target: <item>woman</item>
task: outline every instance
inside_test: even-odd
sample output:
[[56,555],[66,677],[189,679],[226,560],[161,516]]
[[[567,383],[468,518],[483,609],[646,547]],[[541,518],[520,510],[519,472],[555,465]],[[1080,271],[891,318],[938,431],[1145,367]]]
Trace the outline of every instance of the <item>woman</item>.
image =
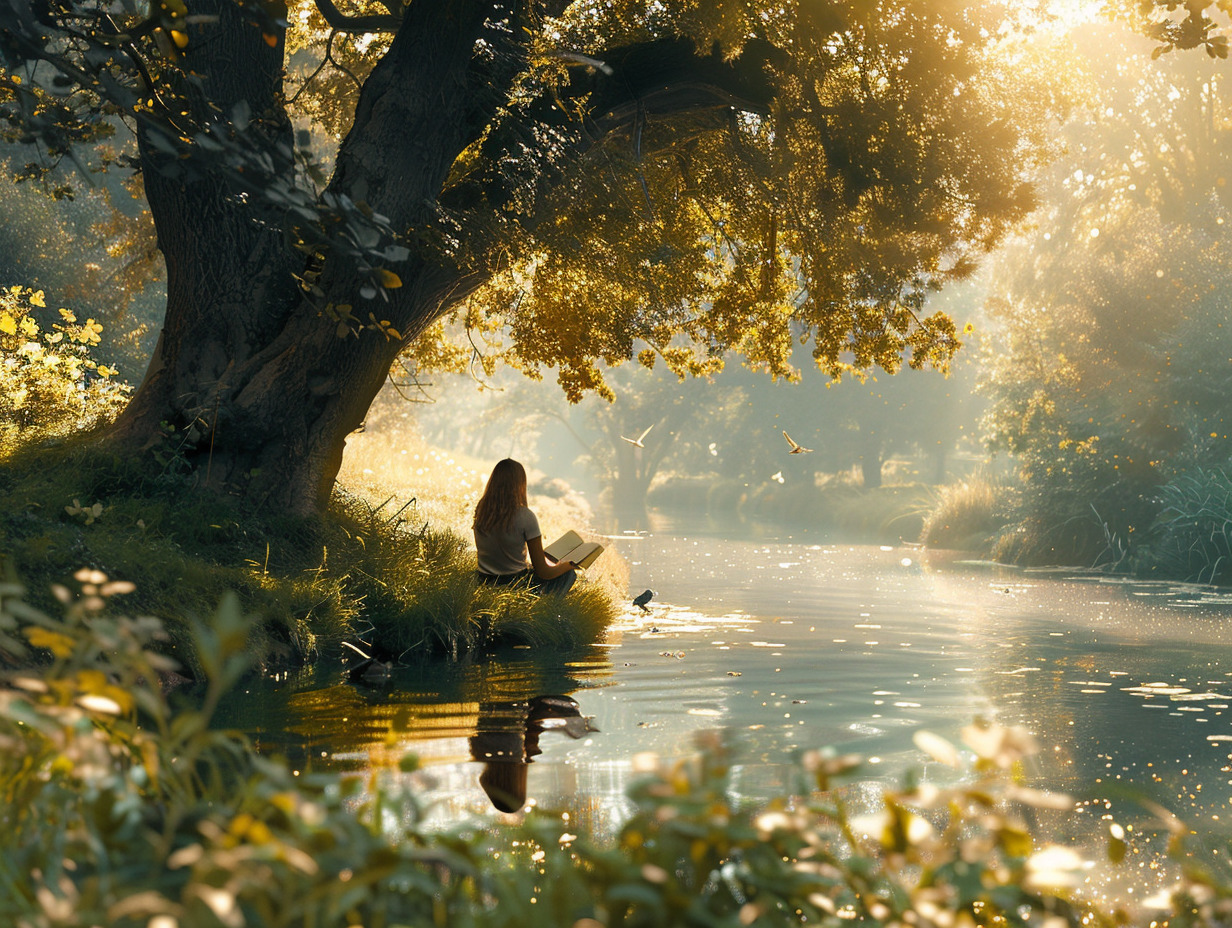
[[570,590],[576,579],[575,563],[551,561],[545,553],[537,517],[527,506],[527,478],[523,466],[515,460],[505,459],[496,464],[475,510],[473,526],[478,559],[478,576],[481,582],[504,585],[526,578],[534,592],[563,595]]

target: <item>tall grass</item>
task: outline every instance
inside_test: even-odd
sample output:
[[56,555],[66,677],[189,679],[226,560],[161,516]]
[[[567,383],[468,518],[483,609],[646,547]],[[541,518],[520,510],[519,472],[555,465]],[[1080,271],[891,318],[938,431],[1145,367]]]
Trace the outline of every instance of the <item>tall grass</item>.
[[1232,582],[1232,477],[1222,468],[1196,468],[1178,476],[1160,489],[1159,498],[1161,507],[1150,534],[1150,540],[1141,559],[1140,570],[1197,582],[1220,584]]
[[[356,525],[356,538],[363,542],[346,553],[351,581],[364,600],[363,621],[356,625],[357,636],[385,659],[402,659],[414,653],[443,653],[455,657],[482,649],[519,644],[572,649],[599,640],[617,613],[609,588],[597,582],[580,581],[566,597],[540,596],[522,587],[494,587],[477,583],[475,556],[469,541],[453,531],[428,528],[411,529],[404,523],[382,525],[371,520],[367,526]],[[365,503],[352,497],[346,500],[351,514],[368,511]]]
[[939,489],[936,505],[924,520],[919,540],[932,547],[972,551],[987,551],[992,540],[1005,524],[1009,492],[1003,485],[984,477],[975,477]]

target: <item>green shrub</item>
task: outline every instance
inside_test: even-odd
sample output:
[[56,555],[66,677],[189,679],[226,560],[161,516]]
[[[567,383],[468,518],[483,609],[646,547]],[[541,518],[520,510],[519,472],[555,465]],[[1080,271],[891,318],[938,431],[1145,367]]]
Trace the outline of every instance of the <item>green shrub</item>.
[[1006,523],[991,541],[991,556],[1000,562],[1028,566],[1064,565],[1124,572],[1130,570],[1138,555],[1138,543],[1154,519],[1159,506],[1152,496],[1154,490],[1143,482],[1117,479],[1100,486],[1093,480],[1082,482],[1073,481],[1063,486],[1027,482],[1014,491],[1006,511]]
[[1159,490],[1161,508],[1150,533],[1148,547],[1141,559],[1140,570],[1145,573],[1155,572],[1166,577],[1215,584],[1232,583],[1232,479],[1223,468],[1197,468],[1176,477]]
[[[157,680],[172,667],[152,649],[161,632],[156,620],[124,618],[108,605],[129,587],[85,570],[76,595],[63,590],[63,619],[27,606],[13,582],[0,587],[0,665],[36,648],[51,656],[43,674],[12,670],[0,674],[0,909],[16,928],[163,928],[386,925],[521,926],[849,925],[1109,926],[1130,923],[1136,914],[1078,894],[1087,865],[1072,848],[1050,844],[1036,829],[1051,817],[1071,815],[1074,800],[1016,785],[1008,775],[1035,746],[1026,733],[989,724],[970,725],[965,736],[976,762],[955,772],[954,783],[891,788],[868,810],[853,808],[868,791],[844,785],[859,760],[810,750],[789,773],[784,794],[770,801],[742,799],[731,775],[740,756],[733,742],[709,736],[690,761],[645,767],[629,789],[627,813],[611,837],[568,831],[557,813],[532,811],[519,823],[428,827],[416,796],[378,778],[295,776],[283,762],[257,754],[244,736],[213,727],[214,708],[247,669],[246,631],[252,624],[229,595],[209,622],[191,623],[205,675],[199,699],[173,707]],[[1187,854],[1187,827],[1165,815],[1173,851],[1187,862],[1168,908],[1155,920],[1197,926],[1227,923],[1229,888]],[[964,766],[954,746],[921,732],[916,743],[939,763]],[[1127,855],[1130,839],[1115,823],[1101,823],[1111,861]]]

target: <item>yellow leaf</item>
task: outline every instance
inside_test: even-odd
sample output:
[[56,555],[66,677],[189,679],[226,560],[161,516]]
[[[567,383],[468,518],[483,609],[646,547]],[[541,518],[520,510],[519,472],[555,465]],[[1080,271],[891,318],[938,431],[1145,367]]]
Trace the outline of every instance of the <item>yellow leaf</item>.
[[11,316],[6,313],[0,313],[0,333],[11,335],[15,335],[17,330],[15,321]]
[[170,33],[172,39],[177,47],[182,48],[186,47],[188,43],[188,38],[187,34],[173,29]]
[[45,308],[45,300],[44,291],[39,290],[30,293],[29,298],[30,303],[35,306]]
[[63,658],[69,656],[73,650],[73,640],[66,635],[39,627],[30,627],[23,632],[25,636],[32,646],[40,648],[45,648],[51,651],[56,658]]
[[381,284],[388,289],[394,289],[402,286],[402,282],[399,276],[395,273],[385,268],[379,268],[378,274]]

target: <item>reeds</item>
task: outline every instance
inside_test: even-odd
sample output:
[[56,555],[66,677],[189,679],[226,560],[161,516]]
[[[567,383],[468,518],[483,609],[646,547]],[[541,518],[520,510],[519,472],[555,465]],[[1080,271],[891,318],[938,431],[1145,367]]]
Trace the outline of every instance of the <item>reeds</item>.
[[1232,582],[1232,478],[1224,468],[1196,468],[1175,478],[1160,489],[1158,500],[1161,508],[1150,533],[1150,541],[1142,558],[1142,571],[1201,583],[1220,584]]
[[931,547],[971,551],[987,551],[992,539],[1004,526],[1008,491],[1004,486],[984,477],[974,477],[939,489],[936,504],[923,523],[920,541]]

